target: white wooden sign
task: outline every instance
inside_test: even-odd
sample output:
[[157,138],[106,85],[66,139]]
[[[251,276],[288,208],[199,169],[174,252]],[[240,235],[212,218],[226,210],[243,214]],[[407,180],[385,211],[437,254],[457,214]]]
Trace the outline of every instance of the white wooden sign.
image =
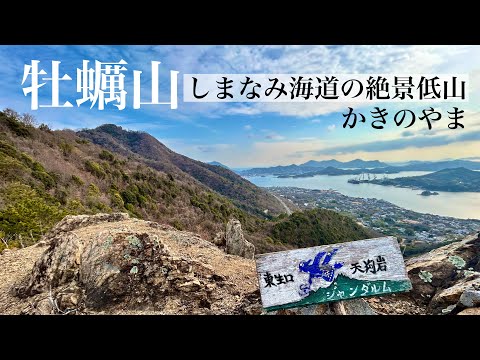
[[257,272],[260,288],[263,307],[268,311],[284,308],[302,306],[315,303],[322,303],[410,290],[412,286],[406,272],[403,257],[397,241],[394,237],[383,237],[363,240],[264,254],[256,255]]

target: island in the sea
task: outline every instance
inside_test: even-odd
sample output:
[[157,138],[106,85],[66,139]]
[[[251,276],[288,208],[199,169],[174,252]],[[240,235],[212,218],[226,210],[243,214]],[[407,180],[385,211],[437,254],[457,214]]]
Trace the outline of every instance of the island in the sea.
[[439,195],[439,193],[437,192],[433,192],[426,190],[424,191],[423,191],[418,195],[425,196]]
[[[402,187],[416,189],[432,191],[461,192],[480,192],[480,172],[461,167],[457,168],[445,169],[425,175],[419,176],[388,178],[369,180],[369,183],[381,185]],[[367,181],[358,181],[361,183]]]

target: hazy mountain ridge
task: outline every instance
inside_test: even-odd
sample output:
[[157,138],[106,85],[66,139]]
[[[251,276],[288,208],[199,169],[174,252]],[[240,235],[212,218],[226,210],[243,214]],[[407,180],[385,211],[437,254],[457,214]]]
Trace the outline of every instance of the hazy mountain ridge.
[[370,168],[385,167],[390,166],[387,164],[378,160],[366,161],[361,159],[357,159],[345,162],[343,162],[333,159],[327,160],[319,161],[311,160],[304,163],[299,166],[318,167],[325,167],[348,168]]
[[[403,165],[391,165],[377,161],[365,161],[359,159],[348,162],[341,162],[336,160],[318,161],[311,160],[301,165],[274,166],[272,167],[254,168],[238,172],[243,176],[268,176],[291,177],[310,177],[318,175],[330,175],[330,176],[365,173],[378,174],[383,174],[396,173],[406,171],[437,171],[445,169],[457,168],[462,167],[471,170],[480,170],[480,162],[458,159],[459,160],[436,161],[411,161],[407,164]],[[335,172],[333,169],[341,170]]]

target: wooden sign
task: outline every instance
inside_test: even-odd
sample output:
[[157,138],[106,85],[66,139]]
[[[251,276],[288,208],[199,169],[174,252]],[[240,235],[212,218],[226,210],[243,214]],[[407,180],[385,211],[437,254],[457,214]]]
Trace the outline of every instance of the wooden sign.
[[406,272],[403,257],[396,239],[392,236],[372,239],[364,240],[264,254],[256,255],[257,272],[260,288],[263,307],[268,311],[305,305],[343,300],[405,291],[410,290],[412,286]]

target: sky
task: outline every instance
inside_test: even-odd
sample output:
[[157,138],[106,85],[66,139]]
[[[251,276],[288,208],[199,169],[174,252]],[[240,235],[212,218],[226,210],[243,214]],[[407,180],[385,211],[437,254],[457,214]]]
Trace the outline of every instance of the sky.
[[[480,46],[378,46],[374,45],[336,46],[262,46],[258,45],[224,46],[108,46],[94,45],[72,46],[10,46],[0,46],[0,109],[11,108],[20,113],[30,113],[41,123],[47,124],[53,129],[72,129],[93,128],[106,123],[115,124],[127,129],[148,132],[174,151],[201,161],[218,161],[234,168],[296,164],[312,160],[334,159],[345,161],[356,159],[402,162],[412,160],[438,160],[458,158],[480,159]],[[468,74],[469,101],[464,103],[409,103],[407,108],[417,111],[431,106],[444,113],[455,105],[465,111],[462,123],[464,128],[448,129],[449,119],[443,119],[433,124],[433,128],[429,131],[425,122],[417,120],[410,128],[396,127],[391,117],[384,129],[375,130],[369,124],[359,124],[352,129],[342,127],[349,105],[358,113],[368,114],[375,106],[384,106],[392,116],[406,104],[365,102],[348,104],[328,102],[314,103],[183,103],[182,74],[445,74]],[[77,69],[81,69],[83,60],[89,60],[89,66],[93,67],[95,61],[116,63],[125,60],[125,73],[126,107],[122,111],[109,103],[101,110],[87,102],[78,107],[75,101],[83,96],[77,89]],[[69,100],[74,106],[69,108],[42,108],[32,111],[30,94],[24,95],[23,89],[31,85],[29,77],[23,86],[24,65],[31,65],[33,60],[40,60],[39,67],[51,75],[52,61],[60,61],[60,76],[67,74],[73,79],[59,82],[60,105]],[[139,109],[132,109],[133,70],[141,70],[141,99],[146,102],[151,94],[151,61],[160,61],[160,101],[169,101],[170,87],[170,71],[179,71],[178,109],[173,110],[167,105],[144,105]],[[49,82],[38,90],[40,104],[51,104],[51,89]]]

